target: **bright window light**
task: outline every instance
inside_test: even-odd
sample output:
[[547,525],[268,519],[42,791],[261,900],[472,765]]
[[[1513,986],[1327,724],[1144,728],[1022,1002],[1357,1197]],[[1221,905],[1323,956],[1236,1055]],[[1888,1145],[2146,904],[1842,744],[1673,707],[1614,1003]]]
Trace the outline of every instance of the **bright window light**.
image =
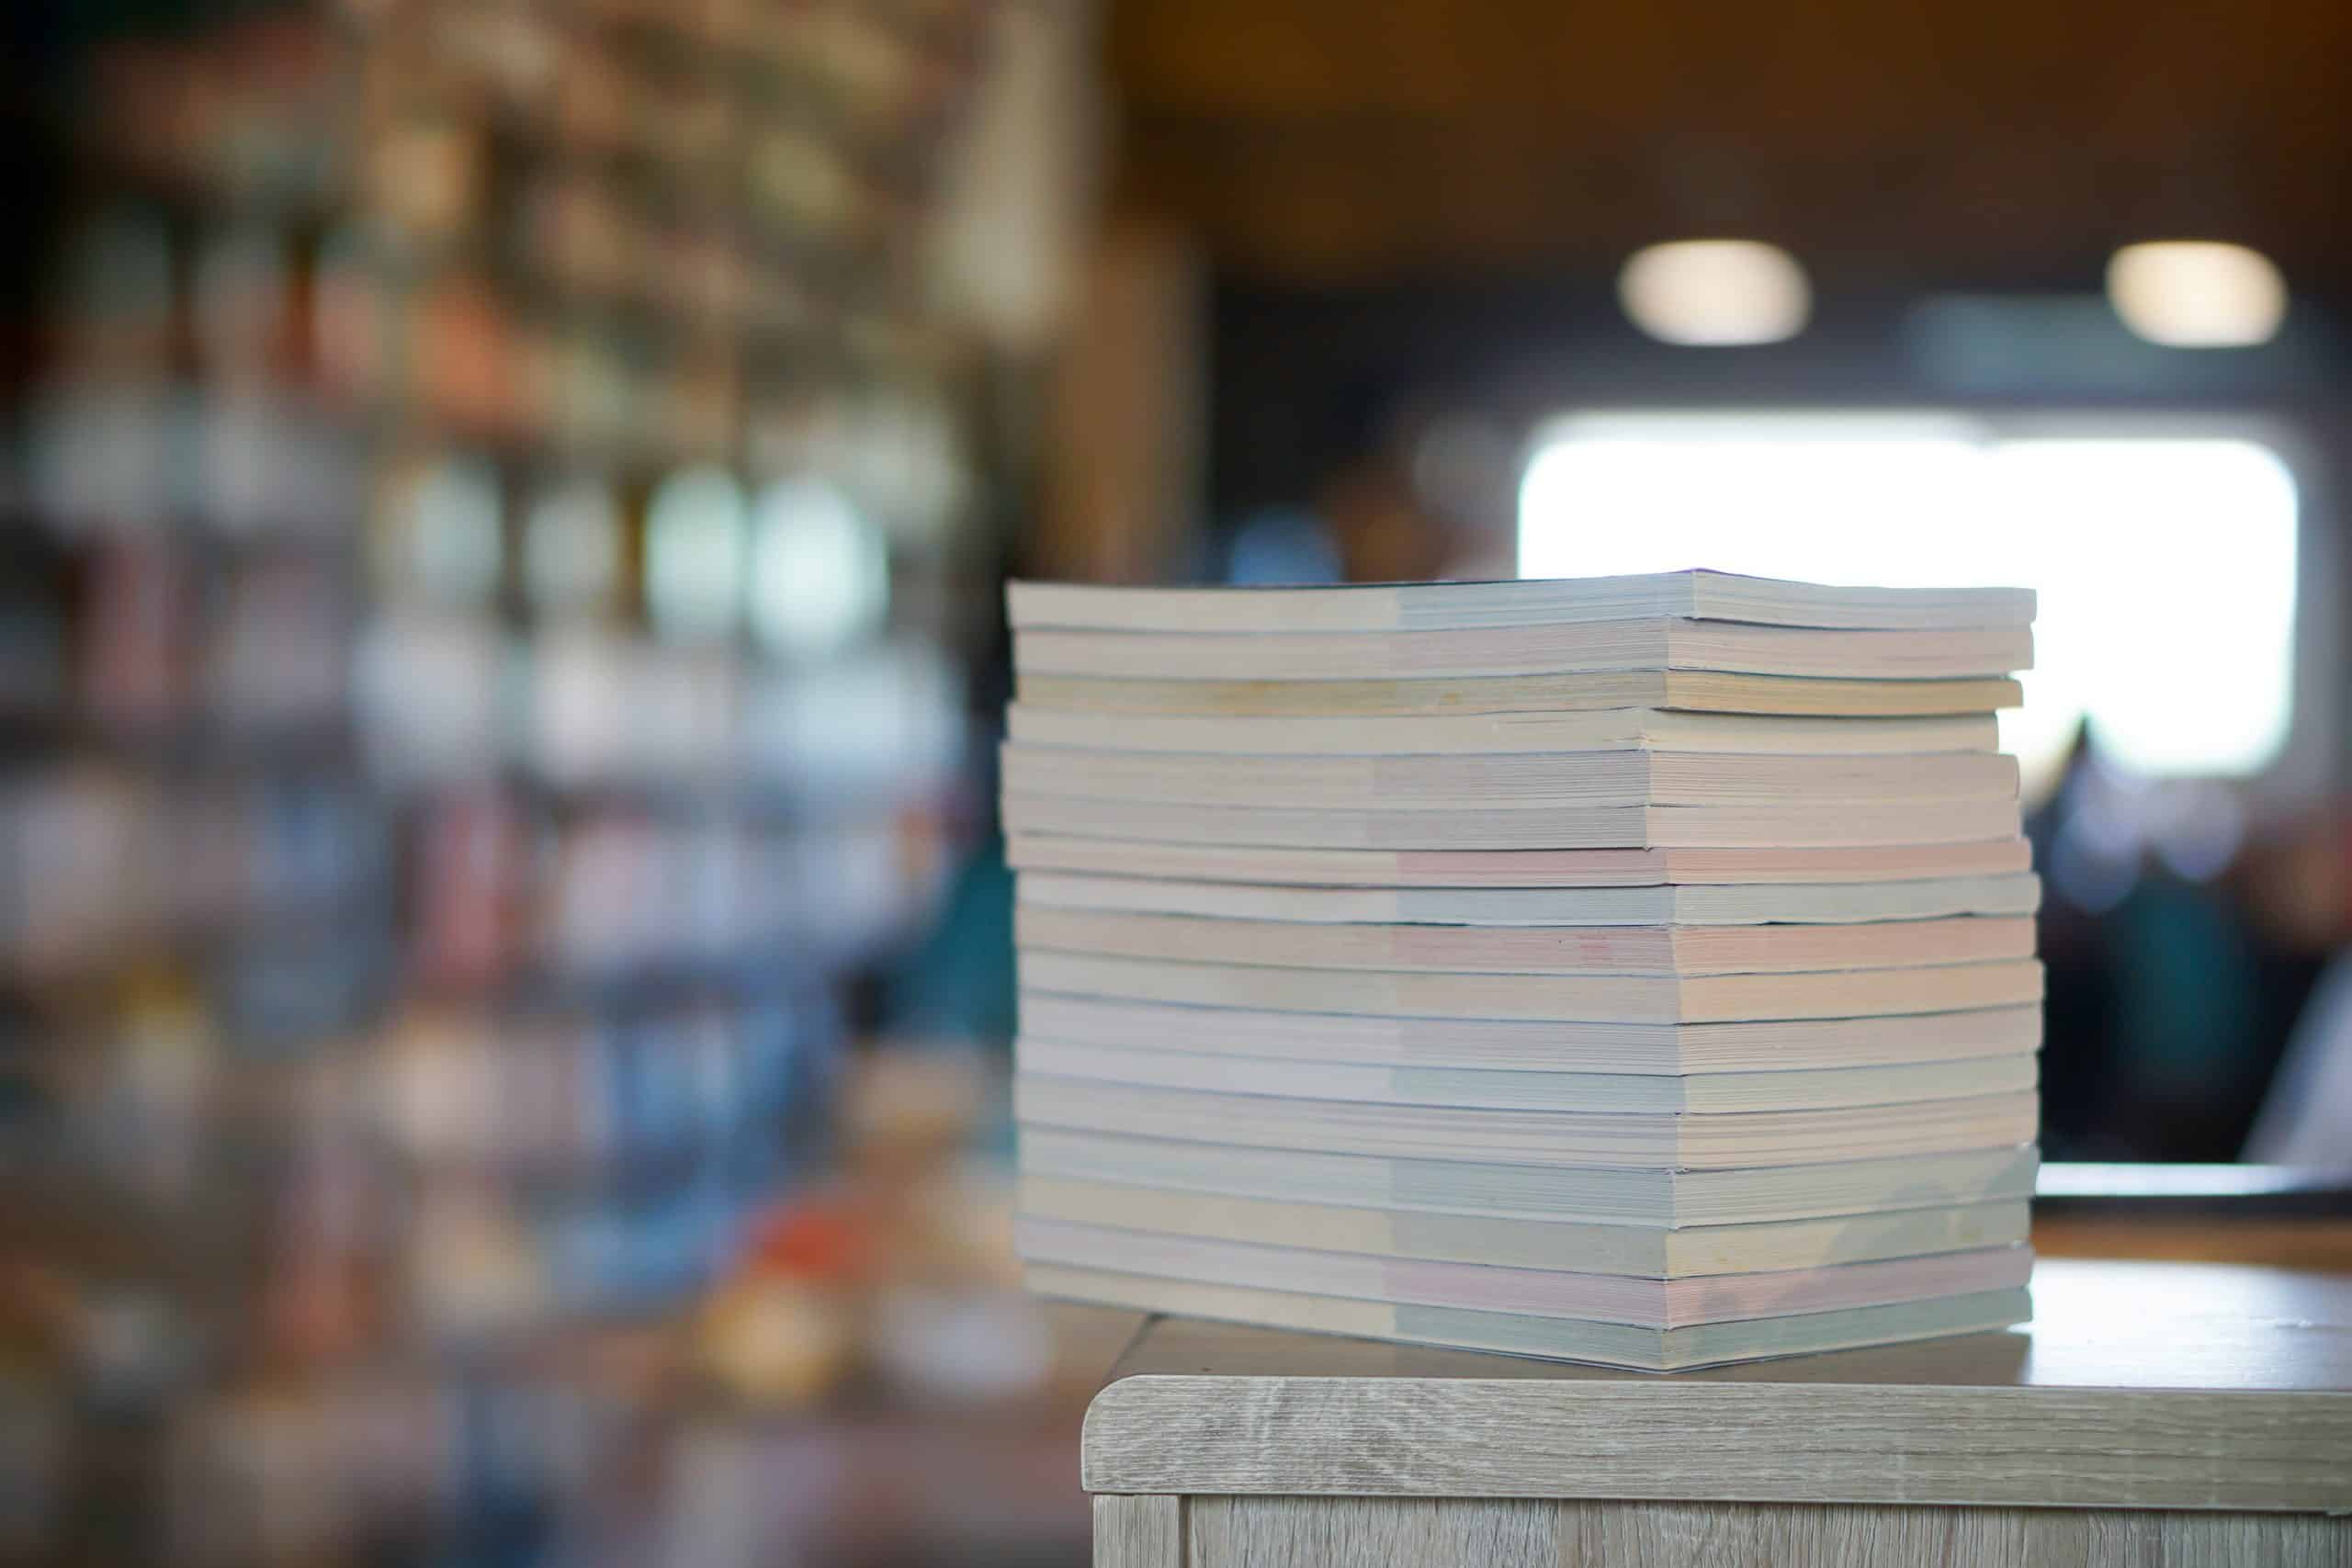
[[1524,470],[1519,503],[1521,576],[1606,575],[1705,568],[1854,585],[2024,585],[2040,591],[2036,669],[2025,675],[2026,707],[2002,716],[2004,743],[2020,757],[2030,795],[2053,780],[2076,726],[2086,716],[2113,762],[2149,776],[2245,776],[2262,770],[2285,743],[2291,707],[2298,550],[2298,492],[2290,470],[2272,449],[2245,439],[1998,439],[1960,417],[1664,414],[1576,417],[1552,426]]

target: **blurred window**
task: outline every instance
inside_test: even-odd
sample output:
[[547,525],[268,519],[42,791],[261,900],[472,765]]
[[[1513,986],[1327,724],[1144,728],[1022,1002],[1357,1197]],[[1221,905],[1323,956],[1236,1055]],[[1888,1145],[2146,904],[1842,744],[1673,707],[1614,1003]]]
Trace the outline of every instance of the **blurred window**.
[[2021,758],[2030,797],[2053,777],[2078,722],[2087,716],[2106,753],[2120,766],[2148,776],[2249,776],[2274,761],[2287,739],[2295,682],[2299,495],[2293,473],[2272,447],[2244,438],[2053,438],[1998,432],[1962,416],[1630,413],[1568,417],[1543,430],[1521,479],[1519,539],[1522,577],[1643,573],[1695,567],[1844,584],[2021,584],[2040,591],[2036,669],[2025,674],[2026,707],[2001,716],[2004,744]]

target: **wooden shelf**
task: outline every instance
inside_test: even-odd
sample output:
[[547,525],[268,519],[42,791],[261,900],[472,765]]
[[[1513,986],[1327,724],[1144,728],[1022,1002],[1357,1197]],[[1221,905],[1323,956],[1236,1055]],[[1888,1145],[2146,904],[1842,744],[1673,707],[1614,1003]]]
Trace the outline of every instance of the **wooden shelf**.
[[1664,1376],[1174,1319],[1155,1320],[1125,1356],[1089,1412],[1084,1481],[1091,1492],[1653,1499],[2250,1510],[2352,1510],[2352,1277],[2188,1264],[2048,1261],[2035,1274],[2036,1321],[2028,1328]]

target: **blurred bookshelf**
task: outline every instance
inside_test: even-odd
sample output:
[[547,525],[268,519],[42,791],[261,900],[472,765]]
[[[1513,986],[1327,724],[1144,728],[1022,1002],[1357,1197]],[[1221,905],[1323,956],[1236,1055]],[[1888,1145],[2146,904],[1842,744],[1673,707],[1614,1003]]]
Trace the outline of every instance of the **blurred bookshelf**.
[[[141,107],[75,124],[14,408],[0,842],[14,870],[0,907],[12,1303],[0,1316],[0,1438],[22,1465],[27,1541],[63,1543],[63,1561],[523,1561],[579,1531],[588,1498],[681,1432],[778,1412],[872,1448],[824,1411],[890,1411],[956,1380],[873,1326],[912,1302],[982,1316],[983,1360],[1038,1332],[1001,1294],[989,1181],[965,1174],[963,1145],[994,1112],[988,1076],[959,1058],[898,1074],[863,1061],[878,975],[928,924],[980,823],[967,710],[1003,485],[985,427],[1007,378],[1000,356],[937,301],[924,265],[946,157],[995,57],[996,0],[215,3],[123,9],[76,57],[91,101]],[[774,1319],[775,1281],[799,1321],[768,1351],[717,1351],[741,1324]]]

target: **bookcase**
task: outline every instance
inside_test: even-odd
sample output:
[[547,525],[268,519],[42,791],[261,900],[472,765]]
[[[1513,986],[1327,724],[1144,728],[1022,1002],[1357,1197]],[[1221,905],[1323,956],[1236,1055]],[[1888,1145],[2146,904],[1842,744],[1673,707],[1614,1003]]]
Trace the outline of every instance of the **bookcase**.
[[1005,482],[986,426],[1005,374],[976,333],[931,298],[942,171],[990,63],[990,0],[267,4],[128,6],[71,40],[54,135],[63,174],[38,213],[36,304],[14,380],[1,693],[0,841],[14,868],[0,906],[12,1235],[32,1265],[0,1415],[31,1468],[29,1529],[93,1549],[316,1562],[365,1545],[526,1536],[586,1486],[641,1393],[564,1360],[573,1340],[663,1320],[728,1260],[747,1219],[823,1166],[842,1062],[875,1020],[876,975],[923,925],[972,832],[966,708]]

